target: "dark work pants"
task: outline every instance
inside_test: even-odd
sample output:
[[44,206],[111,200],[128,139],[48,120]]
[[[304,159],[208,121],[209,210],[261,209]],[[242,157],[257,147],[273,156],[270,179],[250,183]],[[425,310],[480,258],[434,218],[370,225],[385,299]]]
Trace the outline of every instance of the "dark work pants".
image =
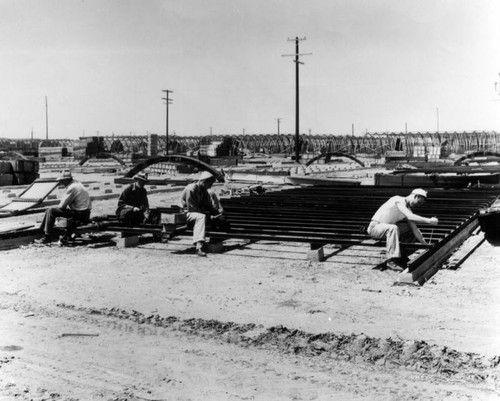
[[125,207],[120,210],[117,214],[119,221],[126,226],[131,227],[140,225],[145,224],[160,224],[161,219],[161,215],[157,211],[148,209],[144,212],[141,210],[137,211],[133,211],[133,208]]
[[130,207],[125,207],[118,212],[117,216],[120,222],[124,225],[130,227],[136,226],[142,224],[144,220],[144,214],[142,210],[135,211]]
[[90,215],[90,210],[79,211],[75,211],[70,209],[64,209],[57,207],[53,207],[46,210],[44,217],[42,221],[40,229],[44,232],[46,236],[50,236],[52,233],[56,218],[59,217],[63,217],[67,219],[66,236],[69,236],[74,229],[77,224],[85,224],[89,221]]

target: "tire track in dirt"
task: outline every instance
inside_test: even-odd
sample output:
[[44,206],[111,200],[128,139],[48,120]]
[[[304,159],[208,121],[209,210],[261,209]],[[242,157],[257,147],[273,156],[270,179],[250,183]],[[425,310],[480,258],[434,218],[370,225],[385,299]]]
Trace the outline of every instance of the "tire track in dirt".
[[[462,352],[443,346],[429,344],[424,341],[416,341],[397,338],[375,338],[360,334],[352,334],[348,335],[332,333],[311,334],[301,330],[288,328],[281,325],[267,328],[253,323],[245,324],[195,318],[183,319],[173,316],[164,317],[157,314],[147,315],[137,311],[114,308],[101,308],[81,307],[60,303],[56,305],[60,311],[64,310],[83,313],[80,317],[88,321],[90,317],[114,318],[111,320],[100,319],[92,324],[102,325],[121,331],[135,332],[145,335],[157,335],[156,328],[170,329],[206,339],[213,339],[246,347],[266,348],[276,350],[282,353],[315,357],[325,356],[343,361],[368,364],[376,367],[405,369],[412,371],[476,383],[488,381],[499,382],[500,374],[500,356],[489,358],[476,353]],[[36,307],[20,302],[10,306],[11,309],[51,316],[59,316],[60,312],[49,307]],[[131,325],[124,322],[135,323]]]
[[[328,391],[343,395],[340,399],[407,400],[419,399],[432,401],[448,399],[459,400],[477,399],[488,400],[496,393],[491,381],[495,379],[495,368],[486,368],[487,359],[474,355],[483,365],[475,366],[479,376],[471,375],[473,366],[466,364],[468,375],[448,372],[433,360],[435,369],[425,369],[425,365],[417,366],[398,364],[404,357],[417,358],[419,352],[402,341],[385,342],[386,348],[381,350],[376,358],[369,359],[367,352],[378,340],[359,335],[338,336],[332,333],[313,335],[281,326],[266,328],[257,325],[199,319],[180,319],[174,316],[146,315],[135,310],[83,307],[63,303],[39,305],[24,298],[1,304],[0,309],[6,309],[37,318],[38,322],[64,321],[69,324],[59,323],[59,330],[78,330],[100,332],[108,338],[115,330],[123,341],[134,343],[141,337],[145,343],[130,359],[137,358],[141,361],[156,360],[163,368],[159,370],[169,383],[158,381],[158,372],[136,379],[126,377],[134,371],[147,371],[147,365],[123,370],[116,364],[96,365],[92,357],[73,364],[65,364],[65,379],[60,376],[59,362],[64,355],[31,351],[19,360],[19,368],[37,383],[44,383],[44,395],[65,393],[64,389],[85,391],[85,383],[93,383],[86,389],[97,399],[112,401],[131,401],[159,399],[177,399],[163,396],[174,390],[183,396],[178,399],[220,399],[261,399],[258,395],[276,395],[275,399],[328,399]],[[29,400],[40,393],[34,384],[26,384],[26,394],[13,387],[8,394],[19,394],[15,399]],[[69,337],[65,344],[91,345],[90,337]],[[201,381],[207,386],[200,394],[190,386]],[[82,399],[86,398],[67,398],[61,395],[51,398],[61,401]],[[216,381],[203,375],[204,371],[218,374]],[[220,393],[230,388],[232,397]],[[150,353],[155,358],[147,358],[144,353]],[[86,372],[84,367],[90,367],[93,372]],[[264,360],[256,354],[267,355]],[[279,381],[281,390],[275,390]],[[73,352],[68,348],[66,357]],[[409,389],[405,383],[413,383]],[[181,367],[175,365],[179,360]]]
[[143,333],[155,331],[152,328],[168,328],[204,338],[214,339],[244,347],[252,347],[277,350],[282,353],[316,357],[325,356],[339,360],[358,363],[362,362],[377,367],[404,369],[417,372],[474,383],[489,381],[498,383],[500,368],[500,356],[488,358],[478,354],[457,351],[443,346],[431,345],[423,341],[410,341],[402,339],[388,339],[374,338],[361,334],[346,335],[331,333],[314,334],[281,326],[266,328],[251,323],[245,324],[192,318],[182,320],[174,316],[164,317],[157,314],[146,315],[140,312],[111,308],[96,309],[63,304],[56,304],[60,308],[97,316],[104,316],[133,322],[139,325],[136,330]]

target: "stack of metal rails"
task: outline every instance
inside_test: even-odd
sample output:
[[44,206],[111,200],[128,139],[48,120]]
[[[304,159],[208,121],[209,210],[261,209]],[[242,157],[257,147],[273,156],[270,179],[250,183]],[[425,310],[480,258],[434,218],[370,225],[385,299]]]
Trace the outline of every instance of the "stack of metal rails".
[[[263,240],[310,243],[313,248],[326,244],[334,244],[346,247],[354,245],[380,246],[368,236],[364,230],[377,208],[390,197],[396,195],[406,196],[410,193],[409,189],[402,188],[371,186],[347,187],[325,187],[311,186],[271,192],[260,195],[254,195],[222,199],[222,203],[232,228],[227,232],[215,231],[208,234],[212,237],[220,239],[238,238],[256,241]],[[429,245],[416,244],[408,245],[415,249],[424,250],[408,265],[414,281],[423,282],[436,271],[444,260],[478,228],[478,210],[492,204],[499,194],[498,189],[431,189],[428,194],[428,200],[423,207],[413,209],[415,213],[428,217],[436,216],[440,221],[437,227],[419,225],[424,237]]]
[[[333,187],[307,186],[266,192],[262,194],[255,194],[221,199],[231,229],[209,231],[208,236],[213,240],[240,239],[255,241],[274,241],[310,244],[312,249],[319,248],[327,244],[341,247],[362,246],[372,247],[384,245],[371,239],[364,229],[379,206],[393,195],[407,196],[411,190],[403,188],[372,186],[337,186]],[[439,220],[439,226],[419,225],[427,244],[405,244],[415,250],[408,268],[411,281],[423,283],[437,271],[454,250],[458,248],[479,226],[479,211],[492,205],[500,193],[498,189],[478,188],[467,189],[429,189],[428,200],[422,207],[413,209],[415,213],[428,217],[436,216]],[[97,231],[119,231],[138,235],[147,233],[161,235],[168,234],[169,238],[176,235],[191,234],[183,225],[166,232],[166,224],[158,225],[151,225],[129,228],[118,225],[114,216],[108,216],[104,221],[96,221],[86,229]],[[0,237],[0,246],[10,240],[15,242],[19,236],[35,235],[36,228],[19,232],[10,232]],[[163,208],[162,213],[179,213],[178,209],[167,210]]]

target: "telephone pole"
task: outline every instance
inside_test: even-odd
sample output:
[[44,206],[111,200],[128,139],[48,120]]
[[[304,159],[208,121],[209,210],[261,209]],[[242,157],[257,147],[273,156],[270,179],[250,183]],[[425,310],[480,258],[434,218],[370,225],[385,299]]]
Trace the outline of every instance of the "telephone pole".
[[170,90],[163,90],[161,91],[165,93],[165,97],[161,99],[165,100],[166,106],[166,143],[165,154],[168,155],[169,137],[168,133],[169,131],[169,103],[170,105],[172,101],[173,100],[169,98],[169,94],[174,92]]
[[45,96],[45,103],[46,119],[46,138],[48,141],[48,105],[47,96]]
[[306,38],[295,37],[294,39],[288,39],[288,41],[295,41],[295,54],[285,55],[281,55],[284,57],[292,56],[295,57],[294,62],[295,62],[296,86],[295,112],[295,143],[296,147],[295,152],[295,161],[299,163],[300,155],[300,148],[299,144],[300,138],[299,130],[300,132],[299,123],[299,64],[305,64],[299,60],[299,56],[312,55],[312,53],[299,53],[299,41],[306,40]]
[[279,137],[280,133],[280,124],[281,118],[276,118],[277,122],[277,134]]

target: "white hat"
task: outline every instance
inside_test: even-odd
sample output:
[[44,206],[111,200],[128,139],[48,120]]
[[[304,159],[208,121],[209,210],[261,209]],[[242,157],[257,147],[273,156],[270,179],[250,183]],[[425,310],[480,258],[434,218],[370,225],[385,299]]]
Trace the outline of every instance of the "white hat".
[[63,170],[58,178],[58,180],[72,180],[73,178],[71,172],[72,171],[67,170]]
[[203,171],[200,176],[199,180],[201,181],[202,180],[212,179],[215,180],[216,178],[208,171]]
[[412,194],[423,196],[425,198],[427,198],[427,191],[424,190],[420,188],[416,188],[418,189],[414,189],[411,193]]
[[146,181],[148,180],[148,175],[146,174],[148,173],[140,172],[133,177],[135,180],[139,180]]

